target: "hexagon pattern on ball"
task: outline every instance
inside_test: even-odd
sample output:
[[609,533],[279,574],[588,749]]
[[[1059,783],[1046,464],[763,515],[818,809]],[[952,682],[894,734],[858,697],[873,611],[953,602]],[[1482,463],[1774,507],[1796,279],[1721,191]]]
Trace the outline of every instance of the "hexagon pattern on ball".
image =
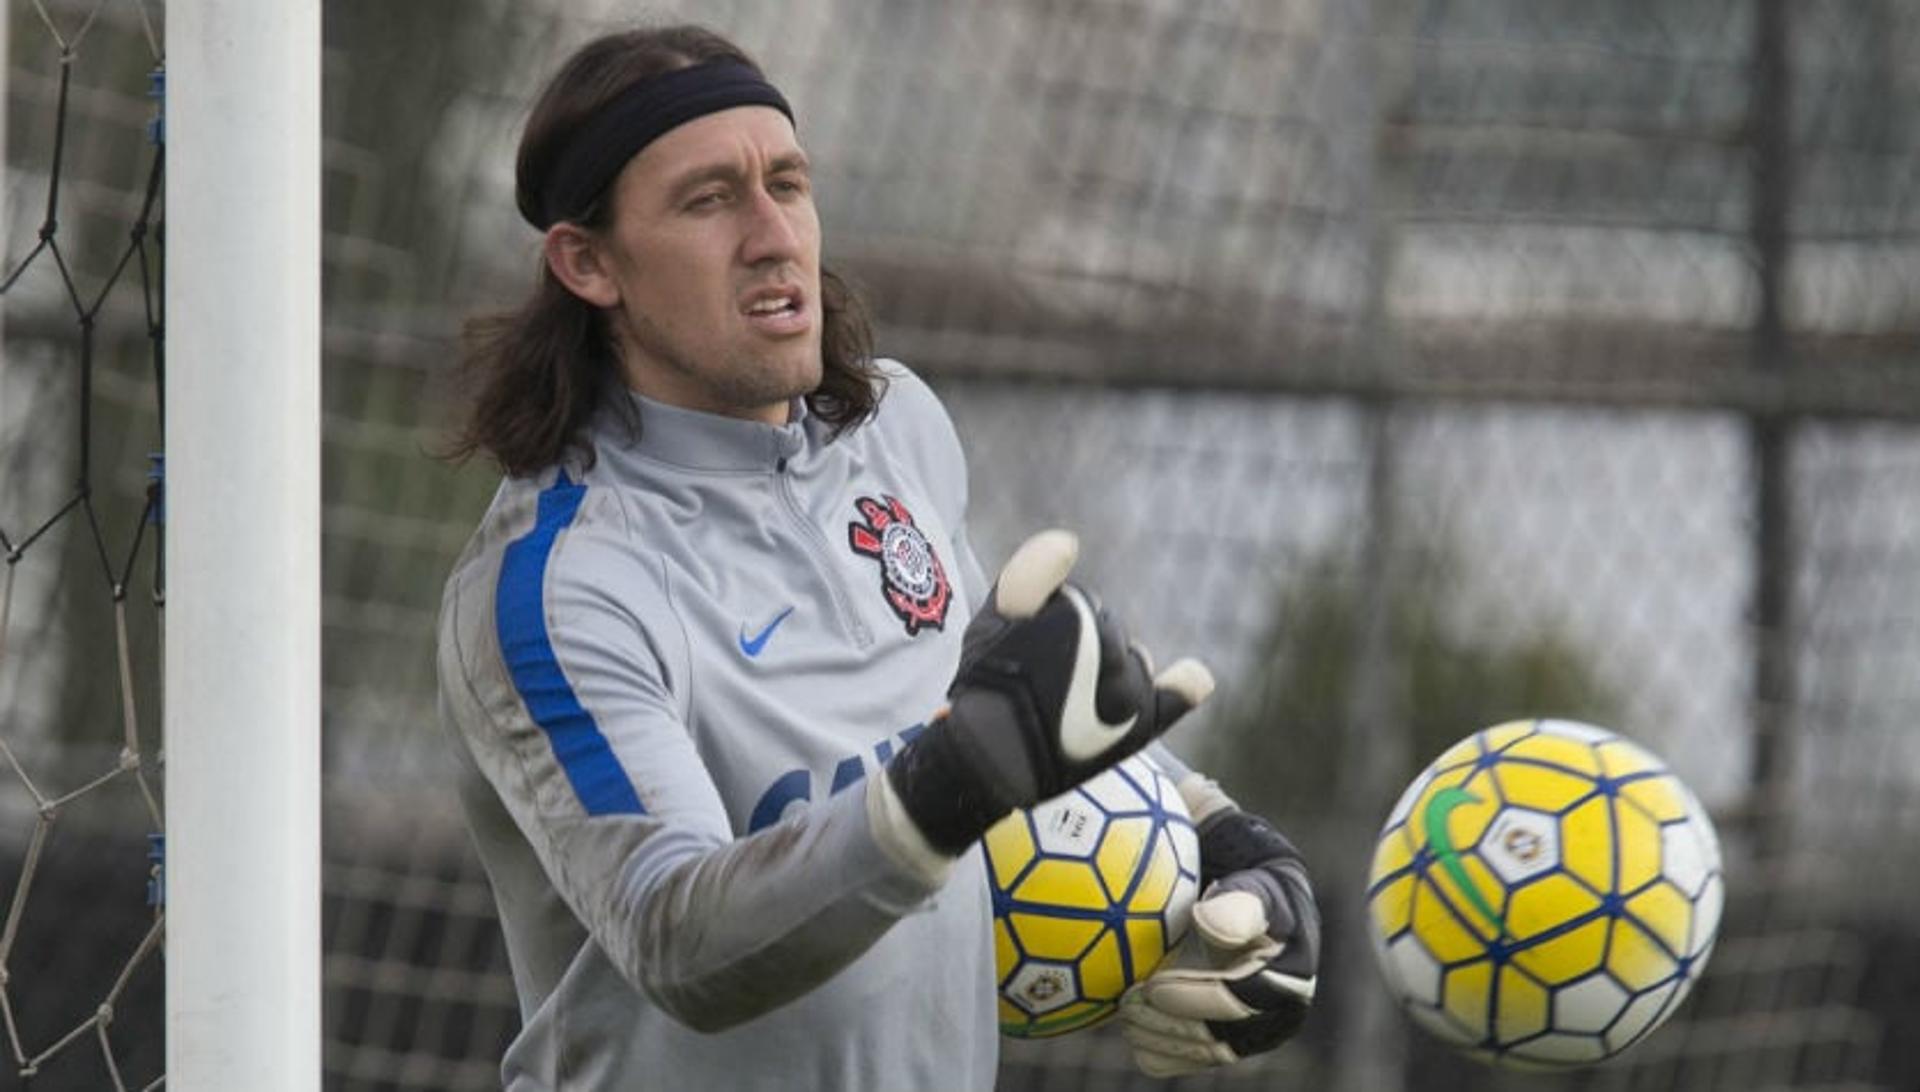
[[1394,806],[1376,844],[1367,893],[1372,940],[1380,969],[1396,999],[1417,1025],[1475,1058],[1519,1069],[1595,1064],[1642,1040],[1672,1014],[1701,974],[1717,933],[1725,885],[1717,836],[1703,807],[1657,757],[1633,742],[1602,728],[1557,719],[1504,723],[1461,740],[1420,773]]
[[1066,794],[1009,816],[990,830],[983,841],[992,896],[1001,1030],[1014,1037],[1049,1037],[1091,1026],[1111,1017],[1125,988],[1149,974],[1186,932],[1199,881],[1199,840],[1175,786],[1147,757],[1136,756]]

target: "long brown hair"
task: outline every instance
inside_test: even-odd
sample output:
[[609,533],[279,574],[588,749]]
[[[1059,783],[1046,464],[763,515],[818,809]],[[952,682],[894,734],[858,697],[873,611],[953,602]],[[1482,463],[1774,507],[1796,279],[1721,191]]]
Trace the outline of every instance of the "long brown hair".
[[[604,314],[566,289],[542,261],[535,291],[515,310],[470,318],[463,328],[462,385],[472,392],[463,420],[444,453],[458,462],[484,450],[510,475],[525,475],[557,463],[574,451],[592,461],[584,429],[607,401],[629,411],[619,358]],[[642,80],[691,65],[725,59],[760,69],[738,46],[702,27],[684,25],[619,32],[595,39],[574,53],[539,96],[523,131],[516,162],[516,203],[530,223],[541,223],[541,196],[569,137],[615,97]],[[811,412],[832,425],[836,434],[870,416],[884,390],[884,378],[873,362],[871,325],[862,302],[842,277],[821,268],[823,380],[805,399]],[[612,204],[604,191],[569,220],[593,231],[610,225]],[[644,424],[628,414],[628,423],[637,429]]]

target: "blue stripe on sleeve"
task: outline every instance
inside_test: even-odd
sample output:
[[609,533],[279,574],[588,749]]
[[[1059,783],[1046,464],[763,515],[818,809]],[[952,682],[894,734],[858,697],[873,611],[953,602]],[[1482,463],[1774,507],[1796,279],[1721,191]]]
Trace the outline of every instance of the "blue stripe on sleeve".
[[584,485],[572,483],[562,471],[553,485],[540,494],[534,529],[505,548],[496,591],[496,625],[499,644],[514,685],[533,719],[544,731],[575,792],[590,815],[646,812],[633,786],[591,715],[580,703],[559,664],[547,629],[544,605],[544,579],[558,532],[571,524],[587,491]]

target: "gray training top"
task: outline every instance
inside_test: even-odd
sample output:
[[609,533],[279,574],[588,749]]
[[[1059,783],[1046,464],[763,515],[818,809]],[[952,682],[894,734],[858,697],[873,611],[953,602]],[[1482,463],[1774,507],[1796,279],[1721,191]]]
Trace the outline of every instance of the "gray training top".
[[875,418],[828,443],[828,427],[798,404],[782,428],[685,411],[638,398],[639,438],[609,413],[592,426],[595,461],[505,481],[446,584],[439,651],[443,719],[462,743],[464,804],[500,910],[525,1027],[501,1063],[507,1089],[990,1089],[998,1062],[989,898],[977,848],[961,858],[949,881],[876,838],[868,809],[885,807],[878,770],[943,702],[973,603],[988,590],[965,537],[966,469],[954,429],[930,389],[900,365],[883,362],[892,382]]

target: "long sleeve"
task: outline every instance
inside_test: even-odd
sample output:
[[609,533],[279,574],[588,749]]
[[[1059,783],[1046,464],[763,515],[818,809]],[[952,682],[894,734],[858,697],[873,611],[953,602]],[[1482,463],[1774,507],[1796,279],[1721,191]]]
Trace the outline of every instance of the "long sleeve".
[[559,895],[623,977],[674,1018],[701,1031],[720,1030],[775,1008],[830,978],[936,890],[943,876],[876,842],[868,795],[885,790],[883,777],[805,809],[749,837],[734,840],[719,794],[685,726],[673,680],[691,669],[659,613],[665,609],[650,574],[594,520],[576,518],[586,490],[564,480],[541,493],[534,528],[497,552],[498,565],[482,559],[457,571],[443,606],[439,665],[444,713]]

